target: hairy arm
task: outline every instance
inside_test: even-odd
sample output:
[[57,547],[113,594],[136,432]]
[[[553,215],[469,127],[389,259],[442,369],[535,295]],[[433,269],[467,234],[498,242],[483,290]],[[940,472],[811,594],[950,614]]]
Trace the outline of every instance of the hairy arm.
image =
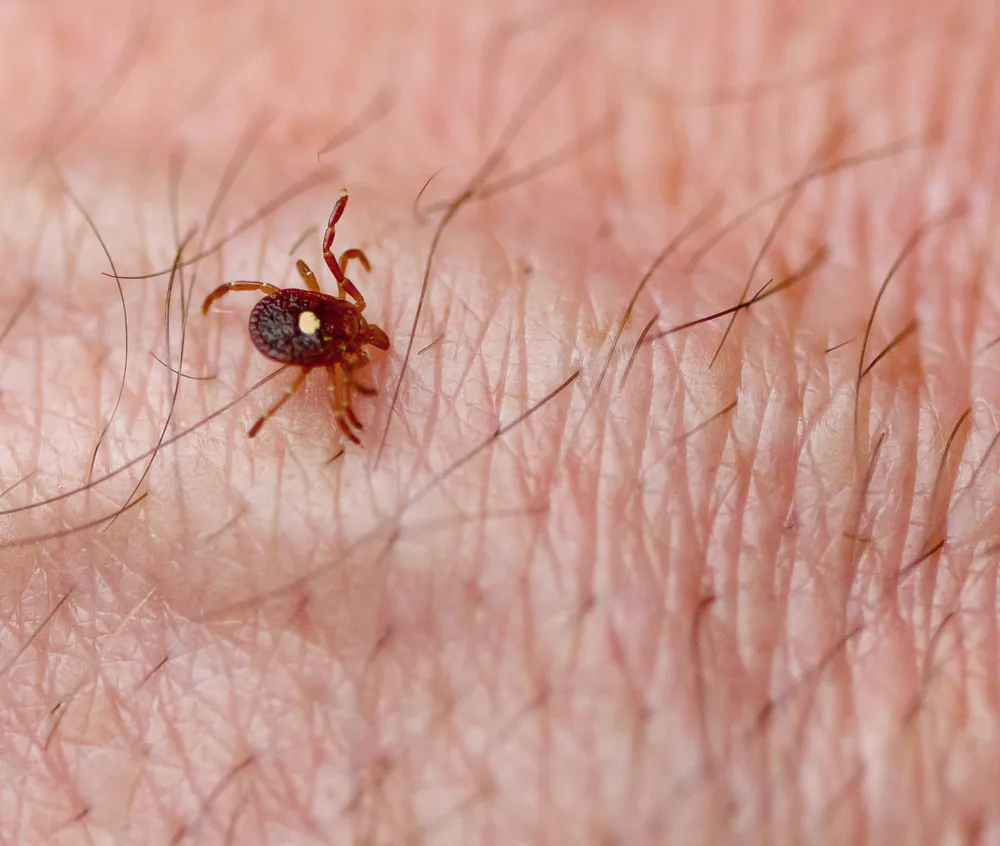
[[[2,85],[16,128],[3,139],[3,282],[0,295],[0,839],[18,842],[114,837],[134,842],[899,842],[989,835],[997,808],[996,536],[995,312],[996,24],[978,4],[845,4],[800,16],[765,1],[669,9],[643,2],[522,14],[426,3],[204,10],[194,2],[137,14],[113,1],[100,10],[11,8],[3,24],[24,53]],[[353,277],[394,346],[365,375],[380,395],[356,398],[365,444],[343,452],[320,374],[250,441],[244,432],[295,378],[289,371],[242,395],[276,368],[250,346],[245,319],[255,295],[231,294],[205,319],[199,301],[220,282],[246,278],[293,286],[299,256],[333,289],[320,255],[321,228],[342,186],[352,192],[336,246],[364,248],[374,267]],[[496,195],[447,210],[500,140],[502,154],[482,180]],[[438,169],[423,202],[446,201],[420,222],[411,200]],[[677,332],[669,329],[750,301],[753,305]],[[178,271],[116,284],[100,235],[119,275]]]

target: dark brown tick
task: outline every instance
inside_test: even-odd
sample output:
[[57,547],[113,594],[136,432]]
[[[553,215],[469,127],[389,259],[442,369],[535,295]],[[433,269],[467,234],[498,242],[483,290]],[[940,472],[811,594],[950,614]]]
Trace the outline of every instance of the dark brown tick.
[[[344,195],[337,202],[330,216],[323,242],[323,255],[338,284],[338,296],[323,293],[314,274],[302,260],[297,261],[297,269],[307,289],[282,289],[263,282],[239,281],[223,284],[210,293],[203,303],[202,312],[207,314],[213,302],[232,291],[259,290],[267,295],[254,306],[249,319],[249,333],[258,352],[275,361],[298,366],[301,371],[286,392],[249,430],[248,437],[254,437],[263,425],[303,384],[310,370],[323,367],[329,375],[331,398],[337,423],[344,434],[353,442],[360,443],[354,429],[360,431],[364,428],[352,409],[352,391],[374,396],[376,390],[355,381],[355,373],[369,363],[369,354],[363,347],[369,345],[386,351],[391,345],[384,330],[362,317],[366,301],[346,274],[347,263],[354,258],[367,270],[371,269],[369,260],[361,249],[347,249],[337,260],[331,251],[336,224],[344,212],[349,196]],[[356,303],[346,301],[348,293]]]

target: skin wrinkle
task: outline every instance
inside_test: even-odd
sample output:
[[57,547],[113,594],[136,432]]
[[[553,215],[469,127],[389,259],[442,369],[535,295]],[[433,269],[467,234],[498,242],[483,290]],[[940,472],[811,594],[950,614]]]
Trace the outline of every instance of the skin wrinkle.
[[[625,395],[613,395],[596,411],[602,418],[592,429],[604,473],[594,453],[566,455],[566,469],[548,468],[551,481],[545,486],[552,509],[525,538],[509,527],[473,526],[466,545],[435,538],[439,554],[430,567],[404,538],[387,548],[381,568],[397,581],[382,585],[364,574],[381,552],[370,548],[340,569],[346,574],[311,587],[301,622],[288,635],[286,666],[302,664],[301,649],[312,644],[316,673],[329,675],[329,655],[338,654],[335,672],[343,681],[358,673],[359,657],[372,655],[372,646],[388,625],[397,632],[371,659],[379,670],[394,662],[406,669],[379,700],[394,706],[372,715],[369,742],[381,745],[384,758],[367,749],[355,770],[338,766],[339,749],[319,752],[319,761],[330,787],[311,796],[290,782],[267,808],[277,827],[291,834],[310,830],[309,816],[318,810],[324,822],[323,836],[348,838],[369,834],[376,841],[423,831],[426,843],[492,830],[494,838],[510,842],[510,831],[529,840],[540,831],[586,841],[603,829],[609,841],[660,842],[671,835],[700,832],[708,819],[717,837],[747,835],[766,822],[780,837],[782,825],[799,825],[798,841],[816,837],[820,818],[834,820],[837,831],[867,831],[874,839],[907,830],[899,817],[903,803],[924,806],[914,818],[924,821],[946,811],[923,799],[940,787],[939,764],[947,762],[953,801],[965,802],[967,816],[987,817],[994,797],[987,783],[972,791],[970,769],[980,772],[991,750],[995,750],[988,714],[996,707],[995,612],[991,558],[973,559],[974,543],[942,551],[942,573],[954,572],[954,578],[940,588],[942,616],[959,603],[954,626],[960,632],[978,632],[966,648],[979,660],[971,662],[976,677],[955,682],[959,689],[966,683],[978,696],[975,715],[960,727],[967,738],[987,738],[982,752],[960,743],[950,734],[931,739],[923,787],[894,738],[900,717],[897,703],[885,700],[886,686],[873,683],[902,667],[918,667],[923,641],[911,645],[912,633],[896,620],[878,616],[880,595],[871,599],[874,621],[863,647],[848,642],[837,662],[850,662],[854,670],[845,673],[843,666],[812,684],[812,705],[785,702],[777,706],[760,737],[775,756],[762,759],[757,750],[739,750],[733,723],[747,724],[772,693],[796,682],[845,634],[845,613],[823,608],[824,594],[834,584],[846,548],[840,534],[853,512],[849,496],[829,497],[822,492],[856,491],[858,480],[839,463],[843,446],[836,440],[838,426],[854,398],[848,389],[858,346],[809,360],[804,381],[829,398],[809,403],[814,417],[803,427],[801,451],[794,440],[782,443],[782,428],[770,426],[771,415],[796,415],[788,406],[798,392],[781,395],[769,389],[767,377],[799,378],[799,335],[844,320],[849,331],[836,340],[857,332],[858,324],[817,308],[810,312],[810,301],[816,302],[825,288],[843,300],[844,278],[858,276],[858,308],[869,308],[879,264],[909,234],[895,213],[893,223],[871,224],[870,245],[855,252],[849,243],[854,238],[834,209],[828,217],[816,217],[822,201],[802,210],[801,230],[789,231],[782,240],[792,252],[820,221],[819,231],[839,232],[841,240],[831,247],[840,264],[835,271],[821,272],[802,295],[802,312],[783,296],[750,309],[749,319],[727,354],[732,357],[728,381],[721,386],[702,382],[700,363],[719,339],[720,327],[702,327],[669,342],[661,342],[638,359],[635,377],[639,398],[657,413],[638,416]],[[297,410],[276,422],[268,445],[251,449],[240,439],[254,408],[240,407],[214,429],[180,444],[176,456],[160,456],[182,470],[180,496],[186,493],[207,505],[206,524],[190,526],[190,537],[218,529],[233,513],[232,502],[220,501],[208,493],[229,487],[246,496],[256,520],[273,516],[274,485],[261,482],[270,475],[290,494],[282,499],[272,530],[287,527],[287,537],[305,549],[307,540],[329,519],[328,506],[311,505],[319,492],[309,470],[323,464],[334,447],[316,397],[304,397]],[[870,426],[873,433],[894,426],[881,454],[866,513],[870,519],[864,531],[874,539],[862,549],[860,566],[874,585],[887,580],[925,536],[917,504],[910,506],[905,497],[937,465],[940,443],[932,449],[927,435],[943,420],[949,425],[969,402],[968,393],[959,387],[950,395],[915,393],[907,380],[926,381],[930,368],[916,377],[909,370],[929,344],[922,319],[920,336],[888,357],[873,373]],[[138,763],[143,774],[157,769],[170,775],[156,781],[157,790],[137,789],[136,798],[113,817],[107,811],[107,790],[98,789],[101,781],[89,780],[94,804],[87,826],[132,825],[131,836],[145,840],[159,814],[148,814],[152,801],[172,823],[157,831],[169,839],[180,825],[194,824],[202,812],[199,801],[223,779],[244,752],[247,740],[262,748],[263,759],[247,773],[255,797],[264,796],[277,773],[300,769],[301,755],[310,743],[276,722],[266,735],[267,720],[262,717],[255,728],[241,724],[238,730],[222,734],[217,760],[189,760],[186,774],[178,779],[177,766],[192,742],[180,733],[174,750],[157,745],[157,733],[139,733],[153,744],[154,763]],[[586,289],[593,325],[610,324],[621,311],[623,290],[639,275],[616,273],[604,280],[604,273],[565,274],[584,282],[562,282],[560,267],[582,267],[588,271],[603,264],[602,250],[616,250],[607,244],[584,255],[562,248],[551,231],[517,232],[517,224],[507,243],[533,240],[540,259],[529,296],[541,325],[533,332],[530,321],[512,321],[515,343],[532,350],[532,343],[551,343],[554,322],[558,357],[525,360],[521,374],[529,387],[517,401],[529,404],[568,373],[572,355],[595,355],[590,329],[575,335],[580,322],[571,315],[547,317],[545,311],[555,311],[553,288],[576,283],[607,291]],[[441,469],[481,434],[463,414],[452,420],[453,432],[439,428],[440,414],[427,411],[444,378],[454,378],[456,361],[443,359],[404,387],[403,425],[393,426],[397,444],[416,445],[413,431],[423,431],[425,455],[393,457],[370,479],[357,453],[322,471],[340,474],[326,495],[344,504],[342,514],[363,524],[378,511],[391,511],[393,499],[420,484],[430,469]],[[779,144],[766,143],[775,130],[775,118],[801,114],[792,108],[741,109],[750,120],[739,145],[726,148],[716,157],[702,156],[711,141],[731,135],[741,118],[716,112],[709,117],[685,115],[676,120],[681,143],[700,151],[687,166],[723,175],[751,195],[772,182],[765,171],[777,169],[787,179],[803,159],[794,132],[779,133]],[[574,426],[581,407],[582,391],[567,397],[566,408],[553,406],[450,481],[426,516],[449,512],[471,490],[479,503],[487,503],[487,487],[481,481],[482,468],[491,466],[490,498],[496,491],[517,495],[492,507],[520,503],[524,484],[524,454],[534,448],[552,453]],[[687,636],[693,606],[703,592],[701,575],[720,580],[723,589],[704,627],[703,672],[715,749],[727,749],[709,778],[689,780],[684,805],[672,817],[661,808],[663,784],[675,784],[691,772],[699,750],[686,680],[692,672]],[[35,499],[73,478],[68,471],[94,441],[67,432],[51,410],[62,407],[62,397],[48,375],[72,356],[53,355],[39,340],[35,351],[23,339],[36,337],[22,326],[14,349],[16,366],[45,360],[27,371],[34,372],[45,391],[38,402],[46,413],[37,430],[40,447],[51,444],[36,462],[49,473],[32,486]],[[511,621],[493,640],[497,663],[484,665],[486,674],[499,667],[493,686],[485,695],[466,676],[462,667],[505,615],[516,621],[518,613],[535,622],[522,634],[517,649],[560,651],[553,632],[566,632],[576,656],[564,678],[543,660],[537,660],[526,688],[547,686],[550,692],[534,708],[500,707],[503,699],[516,699],[513,673],[507,669],[513,647],[509,639],[521,626]],[[756,565],[766,574],[756,549],[783,548],[788,534],[795,540],[785,606],[788,609],[787,625],[783,619],[775,624],[782,633],[770,661],[754,662],[752,579]],[[724,283],[698,295],[681,290],[676,276],[665,272],[656,303],[694,316],[705,306],[724,307],[734,299],[744,262],[716,253],[715,261],[725,272]],[[460,728],[449,728],[448,719],[437,723],[440,746],[412,728],[423,706],[412,705],[416,684],[405,673],[438,670],[454,704],[444,710],[463,717]],[[966,481],[996,429],[991,410],[993,392],[988,368],[977,359],[972,388],[967,390],[976,401],[969,432],[977,432],[955,458]],[[233,686],[212,718],[222,724],[244,700],[236,688],[235,645],[250,653],[252,638],[212,628],[205,630],[201,649],[214,654],[220,685]],[[218,331],[218,365],[230,386],[241,386],[259,364],[245,344],[243,303]],[[775,496],[794,499],[795,529],[781,534],[787,515],[770,513],[762,494],[769,489],[765,455],[793,448],[813,463],[777,486]],[[394,339],[405,337],[406,309],[413,303],[401,290],[414,276],[385,268],[363,288],[380,314],[391,313]],[[635,537],[618,503],[628,502],[638,482],[632,475],[636,454],[644,469],[639,501],[660,542],[652,547],[651,560],[661,565],[653,580],[637,565],[635,549],[646,548],[649,537]],[[993,524],[976,516],[990,517],[996,461],[990,461],[963,507],[948,522],[961,521],[983,543],[991,540]],[[249,573],[242,562],[260,562],[260,546],[254,546],[254,518],[217,540],[243,539],[229,556],[235,580],[265,578],[274,573]],[[179,700],[163,708],[160,720],[182,732],[186,714],[180,707],[184,698],[205,695],[171,660],[150,681],[172,677],[177,686]],[[147,510],[143,522],[133,523],[134,515],[123,515],[114,541],[132,549],[132,556],[119,556],[127,565],[130,557],[164,558],[164,547],[152,549],[144,539],[152,518]],[[954,291],[959,299],[966,298],[945,257],[933,258],[907,284],[918,289],[918,304],[932,294],[917,280],[925,277],[945,278],[941,298]],[[83,538],[61,542],[49,565],[52,572],[65,574],[73,560],[103,557],[103,548]],[[447,246],[438,272],[446,272],[450,262],[464,285],[462,274],[482,261],[475,248],[458,236]],[[120,150],[129,134],[127,120],[102,118],[88,130],[75,155],[112,134]],[[240,671],[254,674],[254,704],[284,683],[275,675],[282,663],[277,659]],[[506,203],[530,206],[535,196],[552,205],[581,193],[546,195],[542,185],[502,198],[484,212],[484,222]],[[657,190],[639,158],[640,166],[620,164],[624,185],[615,202],[630,191],[646,196]],[[210,398],[219,387],[184,385],[188,399],[184,422],[196,419],[201,407],[209,411],[219,405]],[[186,612],[195,601],[176,584],[163,614],[180,627],[191,625]],[[744,393],[758,402],[740,402],[733,414],[677,445],[672,442]],[[284,249],[287,242],[270,233],[250,238],[226,254]],[[511,728],[485,750],[472,739],[497,725],[496,713],[518,713]],[[707,552],[734,516],[747,528],[727,544],[728,558],[718,559]],[[877,186],[868,185],[875,194],[888,188],[895,180],[915,180],[912,163],[886,166]],[[865,183],[876,180],[833,179],[826,190],[871,201]],[[131,238],[120,238],[111,251],[132,268],[156,252],[157,243],[130,256]],[[440,311],[431,327],[444,323],[450,344],[462,345],[469,335],[454,315],[447,321]],[[345,821],[337,811],[350,796],[367,783],[363,812]],[[572,770],[542,794],[550,813],[540,823],[541,799],[523,786],[547,782],[546,775]],[[213,551],[206,556],[205,579],[225,591],[227,575],[212,570],[228,553]],[[382,414],[386,384],[392,384],[393,360],[376,373],[383,395],[368,405],[369,414]],[[296,210],[292,228],[322,217],[323,197]],[[660,657],[648,671],[650,677],[636,682],[631,667],[643,665],[635,657],[653,648]],[[692,175],[690,192],[671,214],[696,209],[702,172]],[[959,171],[944,171],[938,154],[928,155],[916,169],[938,167],[948,183],[964,185]],[[43,303],[50,307],[64,273],[41,276]],[[87,768],[87,756],[79,746],[67,744],[68,774]],[[903,325],[890,313],[878,327],[874,351]],[[29,388],[4,376],[5,407],[12,391],[23,409]],[[740,68],[755,67],[754,44],[765,35],[746,35]],[[121,202],[114,186],[132,180],[128,168],[105,181],[109,202]],[[402,235],[401,253],[422,246],[426,230]],[[244,822],[234,823],[238,839],[251,835],[259,815],[247,812]],[[16,467],[3,459],[2,478],[34,469],[23,464],[26,452],[17,455]],[[82,259],[66,284],[85,285],[92,267]],[[732,63],[719,59],[714,77],[720,82],[738,77]],[[334,689],[321,701],[318,711],[336,715],[341,702]],[[771,314],[794,327],[795,348],[790,347],[789,336],[772,330]],[[924,707],[930,721],[942,682],[932,679]],[[38,651],[34,660],[42,671],[49,672],[59,650]],[[33,760],[13,777],[28,786],[32,778],[43,778]],[[305,125],[328,105],[319,97],[297,119]],[[653,232],[641,249],[653,252],[664,231],[652,224],[639,224]],[[637,736],[644,740],[642,756],[650,775],[635,776]],[[917,681],[903,679],[897,695],[909,707]],[[61,824],[81,811],[75,798],[56,813]],[[594,568],[612,552],[620,551],[626,566]],[[638,811],[625,820],[615,810],[624,794]],[[620,655],[630,670],[617,676],[607,670],[613,655]],[[463,764],[451,770],[441,765],[453,739],[454,753]],[[477,386],[465,381],[463,401],[475,410]],[[208,721],[189,737],[203,741],[218,732]],[[636,702],[636,686],[642,684],[650,715],[645,719]],[[894,799],[887,780],[894,769],[905,786]],[[376,53],[395,43],[389,34],[374,34]],[[628,443],[629,426],[649,426],[647,442],[636,430],[634,446]],[[91,403],[93,382],[81,383],[78,399]],[[719,510],[722,485],[729,485],[730,512]],[[265,404],[280,385],[266,386],[255,402]],[[149,705],[126,699],[140,721]],[[849,110],[867,114],[872,102],[884,102],[873,96],[866,106],[852,102]],[[196,452],[216,443],[220,448],[209,461]],[[342,728],[334,715],[320,740]],[[320,81],[307,82],[302,101],[308,102]],[[638,250],[628,250],[625,264],[640,266]],[[37,529],[51,528],[53,511],[39,518]],[[48,792],[55,798],[72,795],[52,782]],[[139,675],[162,658],[162,647],[147,660]],[[469,611],[469,593],[480,593],[478,612]],[[129,433],[129,439],[148,444],[147,430]],[[448,797],[432,799],[433,789],[450,784]],[[864,734],[864,751],[853,753],[850,742]],[[268,621],[264,614],[259,630],[266,632],[284,625]],[[720,6],[714,18],[714,32],[725,30]],[[216,359],[206,350],[199,363],[214,369]],[[984,335],[989,327],[990,308],[980,309]],[[192,323],[190,341],[210,330]],[[614,648],[602,634],[614,620]],[[302,50],[314,67],[321,49]],[[156,526],[168,543],[188,531],[171,533]],[[373,156],[374,142],[349,163]],[[589,593],[594,603],[586,614],[578,606]],[[462,94],[455,109],[475,99],[475,92]],[[343,44],[351,44],[351,26],[341,27]],[[924,403],[938,411],[925,426]],[[498,362],[472,350],[485,368]],[[588,813],[581,818],[572,801],[587,803]],[[942,382],[953,372],[941,355]],[[82,571],[70,575],[74,585],[86,585]],[[234,456],[228,468],[217,454],[223,450]],[[942,101],[955,77],[944,75]],[[51,445],[53,431],[66,441],[58,449]],[[146,578],[161,578],[152,565],[142,571]],[[450,157],[456,148],[448,139],[439,138]],[[782,772],[768,779],[769,767],[786,764]],[[221,832],[230,823],[219,809],[218,825]],[[193,199],[184,200],[195,214],[204,211]],[[441,563],[461,549],[459,564]],[[36,727],[29,720],[18,731],[29,735]],[[767,607],[756,608],[763,625],[768,621]],[[650,217],[664,214],[660,196]],[[313,554],[323,561],[333,554],[330,548]],[[381,208],[373,202],[368,216],[378,218]],[[854,311],[855,305],[834,302],[841,311]],[[838,26],[839,38],[849,38],[849,27]],[[138,450],[123,448],[115,463]],[[888,72],[873,70],[869,79],[888,77]],[[755,366],[758,361],[774,363],[774,371]],[[322,138],[330,137],[330,121],[323,123]],[[106,505],[104,495],[94,497],[94,507]],[[142,304],[129,312],[139,317],[146,312]],[[294,715],[298,706],[285,701],[285,710]],[[89,512],[67,512],[68,518],[89,516]],[[719,470],[719,457],[735,463]],[[928,69],[911,67],[910,79]],[[662,430],[659,455],[653,438]],[[365,231],[364,214],[359,215],[358,231]],[[25,810],[14,814],[17,820],[29,820]],[[698,43],[685,26],[685,41]],[[347,608],[340,621],[330,612]],[[708,134],[692,145],[691,134]],[[647,398],[642,397],[641,386],[652,386]],[[860,90],[865,94],[878,93],[878,86]],[[676,59],[689,78],[690,66]],[[398,188],[396,199],[413,193]],[[419,424],[413,428],[405,422],[409,415]],[[482,559],[471,567],[467,555]],[[231,125],[218,135],[233,136]],[[200,789],[186,793],[181,783]],[[321,75],[328,86],[332,70]],[[752,244],[752,233],[738,236]],[[860,592],[865,584],[857,582],[851,588]],[[463,262],[462,249],[474,255]],[[601,761],[601,773],[595,772],[594,761]],[[428,154],[413,150],[414,160]],[[517,415],[501,414],[502,423]],[[899,64],[892,64],[892,75],[899,73]],[[793,810],[781,811],[786,799]],[[412,104],[408,118],[420,110]],[[577,193],[594,189],[577,185]],[[658,377],[667,368],[673,377]],[[0,354],[11,353],[6,342]],[[150,415],[151,429],[159,419]]]
[[[794,396],[794,365],[788,360],[775,362],[775,371],[784,364],[783,371],[764,375],[765,380],[775,379],[776,385],[758,385],[766,390],[764,405],[754,437],[751,482],[744,493],[744,520],[753,535],[743,539],[747,551],[762,559],[776,562],[774,573],[755,573],[755,567],[737,564],[737,574],[746,569],[744,576],[737,575],[737,592],[743,601],[738,602],[735,613],[745,619],[738,641],[744,651],[744,660],[751,668],[755,665],[766,666],[768,652],[777,633],[772,627],[768,606],[769,583],[782,573],[778,552],[785,539],[785,530],[768,532],[754,527],[760,526],[783,527],[785,515],[789,512],[795,487],[796,463],[793,456],[800,410],[787,399]],[[740,405],[734,413],[731,431],[734,437],[741,435],[740,418],[744,398],[749,399],[748,415],[754,412],[754,401],[743,394]],[[761,518],[753,519],[759,508]]]

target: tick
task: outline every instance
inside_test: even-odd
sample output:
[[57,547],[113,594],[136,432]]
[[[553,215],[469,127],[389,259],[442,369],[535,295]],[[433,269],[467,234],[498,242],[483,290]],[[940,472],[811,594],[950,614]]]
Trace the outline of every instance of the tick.
[[[373,396],[378,391],[355,380],[356,373],[370,361],[365,345],[387,351],[391,344],[383,329],[363,318],[366,301],[346,274],[347,264],[354,259],[370,272],[370,262],[361,249],[347,249],[337,259],[331,251],[336,225],[344,212],[348,199],[346,193],[337,202],[331,214],[323,241],[323,255],[338,284],[338,296],[322,292],[316,277],[303,260],[297,260],[296,267],[307,289],[283,288],[257,281],[238,281],[223,284],[210,293],[203,303],[202,313],[207,314],[212,304],[231,291],[259,290],[266,294],[251,310],[248,327],[252,343],[262,355],[277,362],[298,366],[300,372],[285,393],[249,430],[248,437],[254,437],[268,419],[280,409],[303,384],[309,372],[316,368],[323,368],[329,376],[331,399],[337,424],[346,437],[356,443],[361,443],[354,430],[362,431],[363,427],[352,408],[352,392]],[[349,293],[354,303],[345,299]]]

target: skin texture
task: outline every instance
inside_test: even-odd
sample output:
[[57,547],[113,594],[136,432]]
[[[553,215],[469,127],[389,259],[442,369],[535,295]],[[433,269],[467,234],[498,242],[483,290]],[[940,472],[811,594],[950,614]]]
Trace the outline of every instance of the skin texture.
[[[0,520],[0,843],[1000,843],[997,603],[997,367],[997,182],[1000,165],[996,11],[988,2],[626,3],[580,7],[385,1],[316,5],[58,3],[5,5],[2,156],[0,326],[35,292],[0,344],[0,489],[5,510],[73,491],[170,439],[144,478],[142,461],[84,492]],[[333,249],[364,248],[374,269],[352,275],[394,346],[365,375],[381,392],[355,401],[367,435],[343,454],[320,374],[250,441],[244,432],[295,377],[287,371],[211,421],[201,422],[273,370],[245,333],[253,294],[231,294],[208,319],[194,313],[209,289],[237,278],[297,286],[294,257],[322,269],[320,232],[342,187],[352,194]],[[427,202],[461,191],[541,74],[553,83],[496,172],[514,172],[600,125],[585,155],[459,212],[443,233],[394,414],[390,416],[438,214],[416,222],[410,203],[433,172]],[[908,137],[906,149],[810,183],[794,198],[749,287],[784,278],[825,248],[826,260],[807,280],[741,313],[712,367],[725,319],[645,345],[621,385],[633,344],[657,311],[656,331],[735,305],[782,203],[767,205],[689,270],[691,254],[727,220],[807,171]],[[91,217],[121,275],[169,269],[181,238],[199,226],[187,254],[211,244],[317,165],[316,154],[385,90],[394,107],[322,159],[338,173],[185,271],[195,305],[185,328],[175,285],[168,350],[163,319],[167,277],[121,282],[128,316],[128,368],[118,412],[90,463],[118,395],[126,347],[121,303],[103,251],[60,179]],[[885,275],[921,224],[953,209],[904,260],[877,306],[863,366],[914,320],[916,324],[857,386],[863,335]],[[720,205],[649,281],[614,346],[629,298],[658,252],[716,196]],[[241,150],[248,153],[206,235],[214,190]],[[76,530],[120,509],[136,486],[143,499],[112,524]],[[183,335],[184,353],[181,383],[151,353],[176,367]],[[577,373],[568,387],[516,426],[516,421]]]

